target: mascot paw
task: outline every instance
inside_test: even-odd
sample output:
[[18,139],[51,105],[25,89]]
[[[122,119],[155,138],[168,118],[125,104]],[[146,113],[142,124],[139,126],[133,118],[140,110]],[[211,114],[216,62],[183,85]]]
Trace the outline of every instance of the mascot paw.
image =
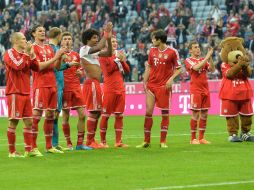
[[240,137],[242,141],[254,142],[254,136],[249,132],[247,133],[241,133]]
[[228,141],[231,142],[242,142],[241,138],[239,138],[236,134],[232,134],[234,135],[228,137]]

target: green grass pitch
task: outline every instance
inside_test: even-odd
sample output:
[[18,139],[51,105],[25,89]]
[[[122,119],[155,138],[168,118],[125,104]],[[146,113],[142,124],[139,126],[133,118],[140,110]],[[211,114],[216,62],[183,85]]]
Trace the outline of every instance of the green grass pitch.
[[[12,159],[14,158],[8,158],[6,130],[8,123],[7,118],[1,118],[0,139],[0,190],[92,190],[129,190],[146,189],[153,190],[176,189],[196,189],[215,190],[254,189],[254,143],[230,143],[227,141],[226,124],[225,119],[218,116],[209,116],[206,137],[213,144],[207,145],[189,145],[189,122],[190,116],[171,116],[167,142],[169,149],[159,149],[159,135],[160,117],[154,117],[154,124],[152,132],[152,147],[148,149],[137,149],[134,147],[143,141],[143,117],[124,117],[124,124],[123,141],[131,146],[125,149],[117,149],[113,148],[115,137],[113,127],[113,117],[109,121],[109,127],[107,137],[110,148],[106,149],[87,151],[74,151],[59,155],[46,154],[44,151],[45,143],[42,128],[42,122],[40,122],[40,130],[38,140],[39,148],[44,155],[44,157]],[[24,153],[22,131],[23,123],[21,122],[18,127],[17,132],[17,150]],[[71,122],[72,142],[76,143],[76,118],[71,118]],[[60,144],[65,146],[65,140],[63,136],[62,130],[60,130]],[[99,131],[97,131],[97,137],[99,137]]]

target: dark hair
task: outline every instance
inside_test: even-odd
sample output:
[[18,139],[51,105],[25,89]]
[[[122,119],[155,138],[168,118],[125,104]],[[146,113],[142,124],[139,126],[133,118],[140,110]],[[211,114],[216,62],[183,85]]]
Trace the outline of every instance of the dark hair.
[[192,47],[192,45],[197,44],[199,44],[197,41],[193,40],[191,41],[190,41],[188,45],[188,49],[191,49]]
[[166,43],[167,41],[167,35],[165,31],[161,29],[157,30],[153,32],[152,31],[151,37],[153,37],[157,40],[161,40],[162,43]]
[[60,34],[62,33],[61,29],[57,27],[54,27],[50,29],[49,32],[48,37],[51,38],[55,38]]
[[38,29],[36,28],[43,27],[44,29],[44,26],[40,24],[35,25],[30,31],[30,34],[32,38],[34,38],[33,33]]
[[96,35],[99,37],[100,37],[100,34],[97,30],[93,29],[89,29],[85,30],[82,34],[82,41],[84,45],[87,45],[87,42],[92,39],[93,36]]

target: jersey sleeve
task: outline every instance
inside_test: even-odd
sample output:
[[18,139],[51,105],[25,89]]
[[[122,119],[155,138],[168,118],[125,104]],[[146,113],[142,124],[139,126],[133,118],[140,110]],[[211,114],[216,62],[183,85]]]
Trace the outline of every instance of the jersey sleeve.
[[87,58],[85,57],[89,54],[89,50],[92,48],[88,46],[83,46],[80,50],[79,54],[80,58]]
[[227,64],[223,62],[221,65],[222,76],[226,78],[227,78],[226,73],[227,75],[227,72],[230,68],[231,67]]
[[40,70],[39,65],[39,63],[35,57],[34,59],[30,60],[30,68],[34,71],[38,72]]
[[111,62],[109,58],[105,57],[99,57],[99,61],[102,69],[108,74],[110,74],[117,70],[118,70],[118,68],[116,64],[116,63],[113,62],[113,59],[112,62]]
[[174,52],[173,56],[174,60],[173,58],[174,62],[175,69],[176,68],[181,68],[181,64],[179,54],[177,50],[173,48],[172,48]]
[[122,64],[125,74],[126,73],[130,73],[130,68],[126,61],[124,61],[120,63]]
[[187,70],[187,71],[191,72],[192,68],[194,65],[194,64],[188,57],[187,60],[186,58],[184,62]]
[[6,66],[15,70],[21,70],[26,67],[26,61],[27,63],[26,59],[28,59],[28,56],[24,54],[22,56],[20,59],[21,60],[17,60],[14,55],[12,51],[11,50],[11,49],[7,51],[6,52],[4,55],[4,62]]
[[150,49],[148,56],[148,65],[152,66],[152,49]]

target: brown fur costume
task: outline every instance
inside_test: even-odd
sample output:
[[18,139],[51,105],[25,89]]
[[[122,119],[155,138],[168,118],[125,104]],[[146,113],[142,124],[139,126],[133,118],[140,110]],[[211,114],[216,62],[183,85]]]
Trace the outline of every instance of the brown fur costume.
[[[246,64],[247,66],[245,67],[249,67],[248,64],[250,59],[249,58],[246,51],[243,46],[243,39],[241,38],[233,37],[229,37],[224,40],[220,43],[221,51],[220,56],[223,62],[231,65],[232,69],[228,70],[227,76],[228,76],[228,72],[232,78],[238,74],[242,69],[244,67],[240,66]],[[252,120],[252,116],[247,116],[239,115],[241,116],[230,117],[226,117],[227,125],[227,129],[230,136],[234,135],[233,134],[237,135],[239,130],[239,119],[240,117],[241,125],[241,129],[242,133],[248,133],[251,129]],[[233,66],[238,64],[239,65],[238,69],[236,66],[233,70]],[[239,55],[242,57],[239,59],[237,59],[237,55]]]

